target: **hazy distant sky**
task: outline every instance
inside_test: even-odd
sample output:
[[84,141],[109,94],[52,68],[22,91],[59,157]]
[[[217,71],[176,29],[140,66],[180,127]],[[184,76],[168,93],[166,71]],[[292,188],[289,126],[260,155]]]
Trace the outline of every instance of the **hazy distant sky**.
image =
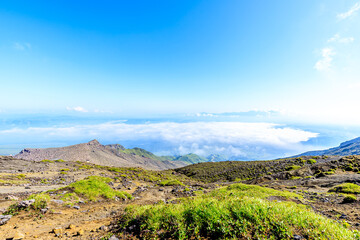
[[185,114],[260,111],[275,110],[285,118],[309,124],[321,124],[360,125],[360,1],[348,0],[250,0],[246,1],[232,0],[211,0],[197,1],[193,0],[119,1],[33,1],[1,0],[0,5],[0,114],[15,113],[39,113],[93,115],[108,115],[145,117],[156,114]]
[[334,120],[334,115],[343,120],[360,121],[359,98],[360,83],[359,72],[360,2],[347,0],[306,0],[290,1],[286,0],[216,1],[212,0],[200,1],[134,1],[29,1],[3,0],[0,4],[0,76],[1,82],[0,107],[1,111],[89,111],[106,111],[118,113],[142,115],[153,113],[234,112],[253,110],[279,110],[293,114],[312,115],[313,119]]

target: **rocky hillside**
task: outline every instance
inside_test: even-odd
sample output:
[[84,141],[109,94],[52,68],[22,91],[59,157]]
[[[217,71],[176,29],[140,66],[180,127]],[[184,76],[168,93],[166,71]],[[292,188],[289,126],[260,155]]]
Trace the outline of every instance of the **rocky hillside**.
[[342,143],[337,147],[332,148],[323,150],[305,152],[296,156],[312,156],[331,155],[345,156],[354,155],[360,155],[360,137]]
[[160,170],[175,168],[187,165],[182,162],[161,161],[152,159],[148,157],[134,154],[128,154],[121,151],[123,147],[117,144],[111,145],[102,145],[96,139],[89,142],[65,147],[56,148],[34,149],[24,149],[14,157],[29,160],[40,161],[46,159],[52,160],[61,159],[68,161],[78,161],[107,166],[126,167],[140,167],[145,169]]

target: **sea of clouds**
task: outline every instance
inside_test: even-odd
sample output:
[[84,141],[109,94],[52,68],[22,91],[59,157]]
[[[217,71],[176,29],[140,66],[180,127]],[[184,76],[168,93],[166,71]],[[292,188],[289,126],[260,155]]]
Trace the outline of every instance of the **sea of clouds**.
[[188,122],[184,123],[172,122],[149,123],[133,124],[122,121],[114,121],[96,124],[83,124],[68,126],[34,127],[4,129],[0,131],[0,144],[20,144],[21,146],[36,147],[42,143],[52,144],[57,147],[55,143],[59,145],[73,144],[98,139],[102,144],[117,143],[123,144],[126,147],[141,147],[160,155],[181,155],[189,153],[195,153],[204,156],[211,154],[219,154],[239,159],[269,159],[298,153],[311,149],[308,145],[304,144],[312,138],[316,138],[319,133],[312,132],[272,123],[219,122]]

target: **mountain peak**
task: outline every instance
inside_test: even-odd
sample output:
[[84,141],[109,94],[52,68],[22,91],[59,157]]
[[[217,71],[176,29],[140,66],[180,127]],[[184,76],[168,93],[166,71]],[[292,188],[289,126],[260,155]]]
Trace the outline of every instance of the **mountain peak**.
[[96,146],[102,145],[98,142],[99,141],[95,139],[90,141],[86,144],[89,145],[98,145]]

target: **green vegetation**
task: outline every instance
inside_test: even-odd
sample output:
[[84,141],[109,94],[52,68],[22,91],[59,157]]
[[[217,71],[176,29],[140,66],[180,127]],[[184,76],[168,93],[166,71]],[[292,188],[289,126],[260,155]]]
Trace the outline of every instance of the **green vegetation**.
[[357,201],[357,198],[355,196],[351,195],[349,195],[345,196],[345,198],[343,199],[343,203],[352,203]]
[[128,179],[144,181],[149,182],[158,183],[165,180],[177,180],[183,183],[190,182],[194,181],[190,178],[185,176],[177,173],[172,170],[159,171],[145,170],[141,168],[136,168],[134,167],[130,168],[112,167],[96,165],[92,164],[83,163],[76,165],[81,169],[97,169],[107,171],[114,173],[114,174],[117,179],[121,178]]
[[126,208],[125,212],[119,219],[119,229],[123,229],[143,239],[260,239],[293,239],[294,234],[300,235],[308,239],[350,239],[359,238],[358,232],[349,230],[341,224],[317,214],[309,207],[289,201],[269,201],[265,198],[272,196],[281,196],[287,198],[301,197],[294,193],[279,191],[263,187],[240,184],[235,184],[228,187],[219,189],[207,194],[191,198],[182,199],[179,204],[161,204],[142,206],[131,206]]
[[100,198],[101,197],[109,199],[113,199],[116,197],[123,199],[127,199],[125,198],[131,199],[132,197],[131,195],[125,192],[113,190],[107,183],[111,182],[112,180],[113,179],[104,177],[96,176],[91,176],[81,180],[70,184],[67,188],[71,189],[73,192],[88,199],[92,201],[94,201]]
[[9,215],[16,215],[22,210],[27,210],[27,211],[31,209],[38,211],[41,209],[46,208],[50,200],[50,196],[48,194],[44,193],[41,193],[37,194],[33,194],[31,195],[26,199],[31,200],[29,199],[34,199],[35,201],[33,204],[26,208],[22,207],[19,206],[18,203],[13,204],[10,206],[8,208],[4,214]]
[[181,161],[185,162],[189,164],[194,164],[204,162],[208,162],[208,159],[205,158],[192,153],[188,154],[185,155],[181,156],[180,156],[172,160],[175,161]]
[[159,183],[160,186],[184,186],[184,184],[178,180],[174,179],[170,180],[164,180]]
[[45,159],[43,160],[41,160],[41,162],[46,163],[53,163],[55,161],[51,160]]
[[336,186],[329,190],[329,192],[345,193],[352,194],[360,194],[360,186],[356,184],[350,183],[346,183]]
[[284,170],[289,171],[296,170],[301,168],[301,166],[297,165],[293,165],[286,167],[286,169]]
[[28,197],[28,201],[29,199],[33,199],[36,201],[30,206],[35,210],[39,210],[47,207],[47,203],[48,204],[50,200],[50,196],[48,194],[44,193],[40,193],[38,194],[33,194]]
[[309,164],[315,164],[317,161],[314,159],[308,159],[307,162]]
[[56,162],[66,162],[62,159],[58,159],[56,160],[54,161]]
[[62,171],[64,172],[65,171],[70,171],[70,169],[66,168],[59,170]]

